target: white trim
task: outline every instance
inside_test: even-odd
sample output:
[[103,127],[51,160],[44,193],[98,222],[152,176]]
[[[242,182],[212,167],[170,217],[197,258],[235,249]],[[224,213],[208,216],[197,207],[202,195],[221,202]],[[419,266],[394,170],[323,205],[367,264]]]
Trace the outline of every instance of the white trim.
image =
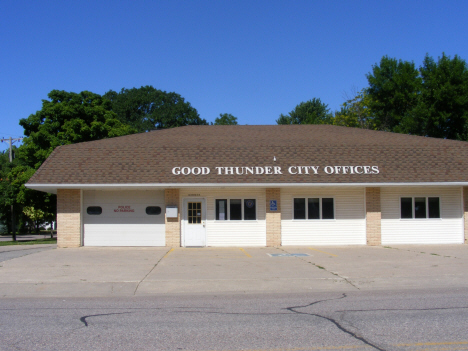
[[277,187],[283,188],[284,187],[386,187],[419,186],[468,186],[468,182],[425,182],[403,183],[397,183],[392,183],[138,183],[116,184],[24,184],[27,188],[55,193],[57,189],[101,189],[120,190],[140,188],[141,189],[168,188],[210,187],[220,188],[233,187],[264,187],[268,188]]
[[461,209],[462,227],[462,243],[466,244],[465,243],[465,215],[464,196],[464,191],[463,187],[460,187]]
[[81,188],[80,193],[80,246],[84,246],[84,222],[83,218],[84,214],[84,202],[83,191]]

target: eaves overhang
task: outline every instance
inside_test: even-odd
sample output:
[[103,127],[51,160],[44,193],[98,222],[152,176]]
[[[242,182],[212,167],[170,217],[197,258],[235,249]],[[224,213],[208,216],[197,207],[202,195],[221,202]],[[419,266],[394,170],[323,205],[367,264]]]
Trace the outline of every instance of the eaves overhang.
[[170,188],[234,188],[238,187],[247,188],[280,188],[303,187],[413,187],[428,186],[432,187],[439,186],[468,186],[468,182],[406,182],[404,183],[394,182],[388,183],[154,183],[104,184],[25,184],[26,188],[56,194],[58,189],[100,190],[150,190]]

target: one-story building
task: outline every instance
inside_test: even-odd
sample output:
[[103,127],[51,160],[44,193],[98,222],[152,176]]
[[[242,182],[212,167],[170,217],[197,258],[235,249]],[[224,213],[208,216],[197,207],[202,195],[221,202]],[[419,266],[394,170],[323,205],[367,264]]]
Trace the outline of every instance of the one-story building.
[[57,194],[58,247],[97,246],[268,246],[291,245],[367,245],[464,243],[468,238],[468,143],[464,142],[326,125],[248,126],[189,126],[57,147],[27,184],[29,188]]

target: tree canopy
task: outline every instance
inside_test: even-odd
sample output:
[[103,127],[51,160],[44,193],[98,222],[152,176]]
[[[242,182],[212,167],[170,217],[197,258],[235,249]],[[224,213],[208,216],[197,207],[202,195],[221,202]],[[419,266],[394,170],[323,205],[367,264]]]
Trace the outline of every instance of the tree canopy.
[[381,59],[380,64],[373,65],[372,70],[367,76],[369,87],[362,90],[352,99],[347,100],[342,106],[341,111],[335,112],[334,124],[411,134],[432,137],[463,140],[468,140],[468,67],[465,61],[456,55],[452,58],[443,54],[437,61],[428,55],[424,59],[423,63],[418,69],[413,62],[399,60],[385,56]]
[[306,102],[302,102],[298,105],[287,115],[281,114],[279,118],[276,120],[277,124],[333,124],[333,115],[331,114],[327,104],[322,103],[319,98],[314,98]]
[[208,124],[205,119],[201,119],[196,109],[192,107],[190,103],[185,101],[183,97],[173,92],[167,92],[156,89],[151,86],[142,86],[141,88],[123,89],[118,93],[112,90],[104,94],[104,98],[110,100],[112,111],[116,113],[119,120],[123,123],[130,125],[139,132],[144,132],[160,128],[169,128],[190,125],[204,125]]
[[414,109],[412,118],[405,121],[402,126],[402,131],[406,133],[442,138],[464,140],[468,140],[468,69],[465,61],[456,56],[452,59],[444,54],[436,62],[432,57],[426,56],[422,65],[419,70],[422,81],[421,89],[418,95],[418,104]]
[[332,124],[341,126],[354,127],[366,129],[375,129],[375,119],[369,106],[371,101],[366,89],[363,89],[357,93],[355,97],[349,99],[342,104],[341,110],[336,112]]
[[97,94],[86,91],[78,93],[53,90],[48,94],[49,100],[43,100],[42,109],[22,120],[18,123],[24,128],[24,136],[23,144],[19,149],[19,157],[30,167],[37,169],[57,146],[130,134],[136,132],[133,128],[119,121],[116,114],[112,112],[110,102]]
[[15,215],[19,222],[20,227],[24,227],[25,223],[29,222],[31,227],[33,222],[36,229],[39,223],[54,221],[56,209],[56,199],[54,195],[27,189],[24,185],[39,167],[57,146],[118,136],[134,133],[134,129],[118,120],[116,114],[111,111],[110,102],[99,95],[86,91],[76,93],[54,90],[48,94],[49,100],[43,100],[42,109],[26,118],[20,120],[20,124],[24,129],[23,145],[15,150],[16,157],[11,164],[6,153],[0,155],[0,167],[1,215],[11,227],[11,205],[14,206]]
[[417,104],[422,81],[416,68],[413,62],[398,60],[384,56],[381,60],[379,65],[373,65],[371,73],[367,74],[369,85],[367,92],[369,96],[369,107],[372,111],[375,118],[376,126],[379,130],[396,131],[402,131],[400,125],[403,119],[408,118],[412,118],[412,113],[414,108]]
[[236,125],[238,124],[237,119],[237,117],[233,116],[234,115],[227,113],[223,113],[225,114],[220,114],[215,120],[214,125]]

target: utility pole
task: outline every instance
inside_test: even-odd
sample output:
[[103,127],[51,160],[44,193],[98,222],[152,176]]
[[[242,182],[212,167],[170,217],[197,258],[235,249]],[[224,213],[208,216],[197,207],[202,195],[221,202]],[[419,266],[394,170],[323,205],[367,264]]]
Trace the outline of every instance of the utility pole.
[[[14,138],[10,137],[7,139],[4,138],[0,139],[0,142],[8,141],[9,143],[9,160],[11,164],[13,160],[12,143],[13,143],[17,141],[21,141],[24,137]],[[12,231],[12,240],[16,242],[16,231],[15,224],[14,207],[12,203],[11,207],[11,211]]]

